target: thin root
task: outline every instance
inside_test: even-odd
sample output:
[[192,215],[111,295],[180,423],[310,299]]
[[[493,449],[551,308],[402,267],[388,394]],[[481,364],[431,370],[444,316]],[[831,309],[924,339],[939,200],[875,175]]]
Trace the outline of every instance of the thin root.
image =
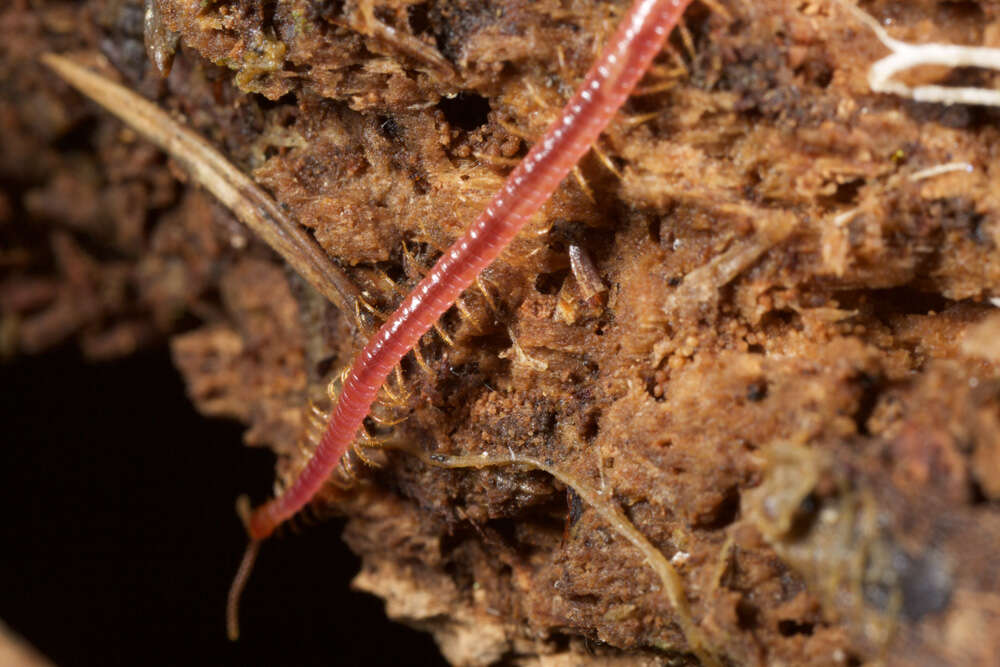
[[895,39],[870,15],[845,0],[839,0],[840,4],[874,32],[876,36],[892,53],[872,64],[869,70],[869,86],[874,92],[894,94],[921,102],[938,103],[950,105],[955,103],[988,106],[1000,106],[1000,91],[973,87],[952,87],[932,85],[909,86],[891,78],[899,73],[923,65],[940,65],[948,67],[976,67],[1000,71],[1000,48],[977,47],[938,43],[912,44]]

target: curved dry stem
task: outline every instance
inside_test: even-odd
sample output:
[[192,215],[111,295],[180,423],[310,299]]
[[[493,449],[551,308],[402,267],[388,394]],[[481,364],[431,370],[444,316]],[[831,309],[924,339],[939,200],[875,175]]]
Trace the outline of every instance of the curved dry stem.
[[136,93],[62,56],[46,52],[41,57],[41,61],[77,90],[103,107],[139,134],[159,147],[185,168],[194,180],[210,192],[244,224],[287,261],[294,270],[320,293],[346,313],[353,313],[360,293],[344,273],[334,265],[312,237],[285,214],[273,199],[200,136]]
[[511,452],[509,456],[469,455],[454,456],[431,454],[403,447],[394,447],[387,443],[385,448],[392,448],[413,455],[428,465],[450,469],[477,468],[518,465],[545,472],[572,489],[583,501],[594,509],[616,532],[627,540],[642,554],[661,582],[686,640],[703,665],[715,666],[722,665],[712,652],[707,640],[691,614],[682,580],[671,563],[604,494],[562,469],[540,459]]

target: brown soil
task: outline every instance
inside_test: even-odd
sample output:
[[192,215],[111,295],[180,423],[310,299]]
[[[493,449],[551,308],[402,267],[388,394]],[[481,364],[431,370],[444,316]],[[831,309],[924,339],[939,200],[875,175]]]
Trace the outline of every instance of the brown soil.
[[[332,485],[322,507],[350,515],[346,539],[365,562],[356,584],[386,598],[390,615],[433,632],[454,664],[683,664],[697,661],[680,612],[643,556],[584,496],[594,489],[676,567],[705,651],[732,665],[993,664],[1000,652],[1000,575],[992,560],[1000,540],[1000,315],[988,299],[1000,295],[1000,191],[995,156],[998,113],[986,108],[917,103],[869,92],[867,68],[887,52],[870,31],[836,2],[695,2],[651,73],[598,144],[514,244],[401,366],[368,428],[384,448],[362,450],[379,468],[353,461],[357,478],[347,491]],[[0,353],[36,352],[73,337],[92,358],[122,355],[171,333],[175,359],[201,412],[245,420],[248,443],[270,445],[280,456],[278,477],[290,476],[316,431],[309,414],[327,407],[326,389],[379,321],[479,211],[579,81],[627,3],[409,0],[271,3],[158,0],[146,31],[142,2],[95,0],[84,3],[15,1],[0,11]],[[209,139],[305,226],[363,293],[364,307],[344,314],[320,298],[169,161],[110,116],[86,103],[36,61],[46,51],[69,53],[166,108]],[[874,2],[861,5],[901,40],[1000,46],[1000,2]],[[537,459],[564,481],[529,464],[445,470],[415,453]],[[994,74],[967,69],[917,72],[923,81],[991,87]],[[577,246],[600,278],[570,266],[569,247]],[[920,171],[951,162],[972,166],[925,178]]]

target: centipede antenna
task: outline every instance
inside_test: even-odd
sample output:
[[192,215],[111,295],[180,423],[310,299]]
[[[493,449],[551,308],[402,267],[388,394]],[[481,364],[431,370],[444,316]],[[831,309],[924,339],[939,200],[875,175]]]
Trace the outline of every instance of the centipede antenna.
[[247,546],[231,585],[227,596],[226,619],[227,637],[232,641],[237,641],[239,637],[239,606],[241,597],[251,574],[261,545],[260,540],[250,540]]

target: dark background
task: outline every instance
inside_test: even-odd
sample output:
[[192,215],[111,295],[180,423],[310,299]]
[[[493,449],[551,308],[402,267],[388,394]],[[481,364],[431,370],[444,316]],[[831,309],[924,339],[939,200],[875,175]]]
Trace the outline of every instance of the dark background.
[[380,665],[399,664],[444,665],[430,636],[386,621],[381,600],[348,589],[360,563],[339,540],[341,525],[332,521],[265,544],[242,601],[240,642],[232,645],[224,635],[225,595],[245,545],[245,535],[233,509],[236,497],[243,492],[258,500],[270,493],[274,459],[269,451],[243,447],[240,424],[208,420],[195,413],[165,349],[144,352],[119,362],[86,364],[74,349],[64,349],[44,356],[0,365],[0,618],[59,665]]

